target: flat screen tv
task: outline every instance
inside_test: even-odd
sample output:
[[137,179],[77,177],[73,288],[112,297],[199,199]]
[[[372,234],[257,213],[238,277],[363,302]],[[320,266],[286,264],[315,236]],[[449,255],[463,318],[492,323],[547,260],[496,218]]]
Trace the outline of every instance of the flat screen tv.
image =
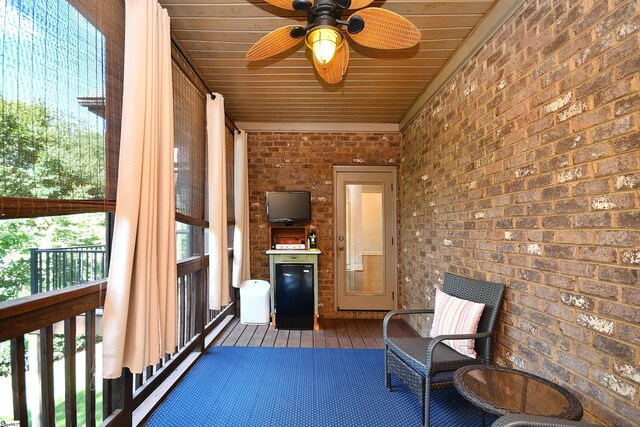
[[269,223],[282,223],[289,224],[307,222],[311,219],[311,203],[310,192],[306,191],[289,191],[285,192],[266,192],[267,218]]

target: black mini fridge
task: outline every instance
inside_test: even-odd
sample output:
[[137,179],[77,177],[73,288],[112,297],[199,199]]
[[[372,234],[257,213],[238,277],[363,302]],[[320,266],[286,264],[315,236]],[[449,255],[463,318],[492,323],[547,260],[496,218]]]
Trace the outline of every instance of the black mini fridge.
[[275,298],[276,328],[281,329],[308,330],[312,330],[314,325],[314,290],[313,285],[314,277],[313,264],[293,264],[277,263],[275,266],[276,282],[275,287]]

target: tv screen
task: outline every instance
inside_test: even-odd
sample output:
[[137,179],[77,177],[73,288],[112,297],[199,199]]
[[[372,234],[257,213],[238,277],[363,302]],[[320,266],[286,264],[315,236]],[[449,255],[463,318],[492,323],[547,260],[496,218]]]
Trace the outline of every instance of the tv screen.
[[266,192],[267,215],[268,221],[274,223],[291,223],[307,221],[311,220],[311,203],[310,192],[306,191],[292,191],[288,192]]

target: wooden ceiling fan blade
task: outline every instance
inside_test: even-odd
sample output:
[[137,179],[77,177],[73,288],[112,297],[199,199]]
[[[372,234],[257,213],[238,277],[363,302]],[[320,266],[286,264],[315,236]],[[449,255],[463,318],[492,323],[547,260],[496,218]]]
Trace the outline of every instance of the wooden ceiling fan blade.
[[360,9],[365,7],[372,3],[375,0],[351,0],[351,4],[348,9]]
[[286,50],[300,43],[304,38],[297,38],[291,37],[290,33],[292,29],[298,27],[295,25],[282,27],[271,32],[266,35],[253,45],[246,55],[246,58],[250,61],[255,61],[264,59],[273,56]]
[[354,13],[353,16],[360,16],[364,21],[364,29],[356,34],[350,34],[350,37],[357,43],[368,47],[380,49],[400,49],[412,47],[420,41],[421,33],[415,25],[399,14],[380,8],[367,8]]
[[335,84],[340,82],[343,78],[347,70],[349,62],[349,47],[346,38],[341,46],[335,54],[333,59],[323,67],[323,65],[316,60],[315,55],[312,55],[315,68],[318,73],[323,80],[330,84]]
[[292,0],[263,0],[266,2],[274,6],[284,9],[290,10],[294,10]]

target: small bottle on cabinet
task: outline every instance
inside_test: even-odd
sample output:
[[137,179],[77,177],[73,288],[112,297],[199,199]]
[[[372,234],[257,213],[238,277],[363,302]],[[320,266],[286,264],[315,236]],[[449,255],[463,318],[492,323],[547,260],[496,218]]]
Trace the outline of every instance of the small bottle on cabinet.
[[317,249],[317,243],[316,232],[315,228],[312,228],[310,232],[309,239],[309,249]]

